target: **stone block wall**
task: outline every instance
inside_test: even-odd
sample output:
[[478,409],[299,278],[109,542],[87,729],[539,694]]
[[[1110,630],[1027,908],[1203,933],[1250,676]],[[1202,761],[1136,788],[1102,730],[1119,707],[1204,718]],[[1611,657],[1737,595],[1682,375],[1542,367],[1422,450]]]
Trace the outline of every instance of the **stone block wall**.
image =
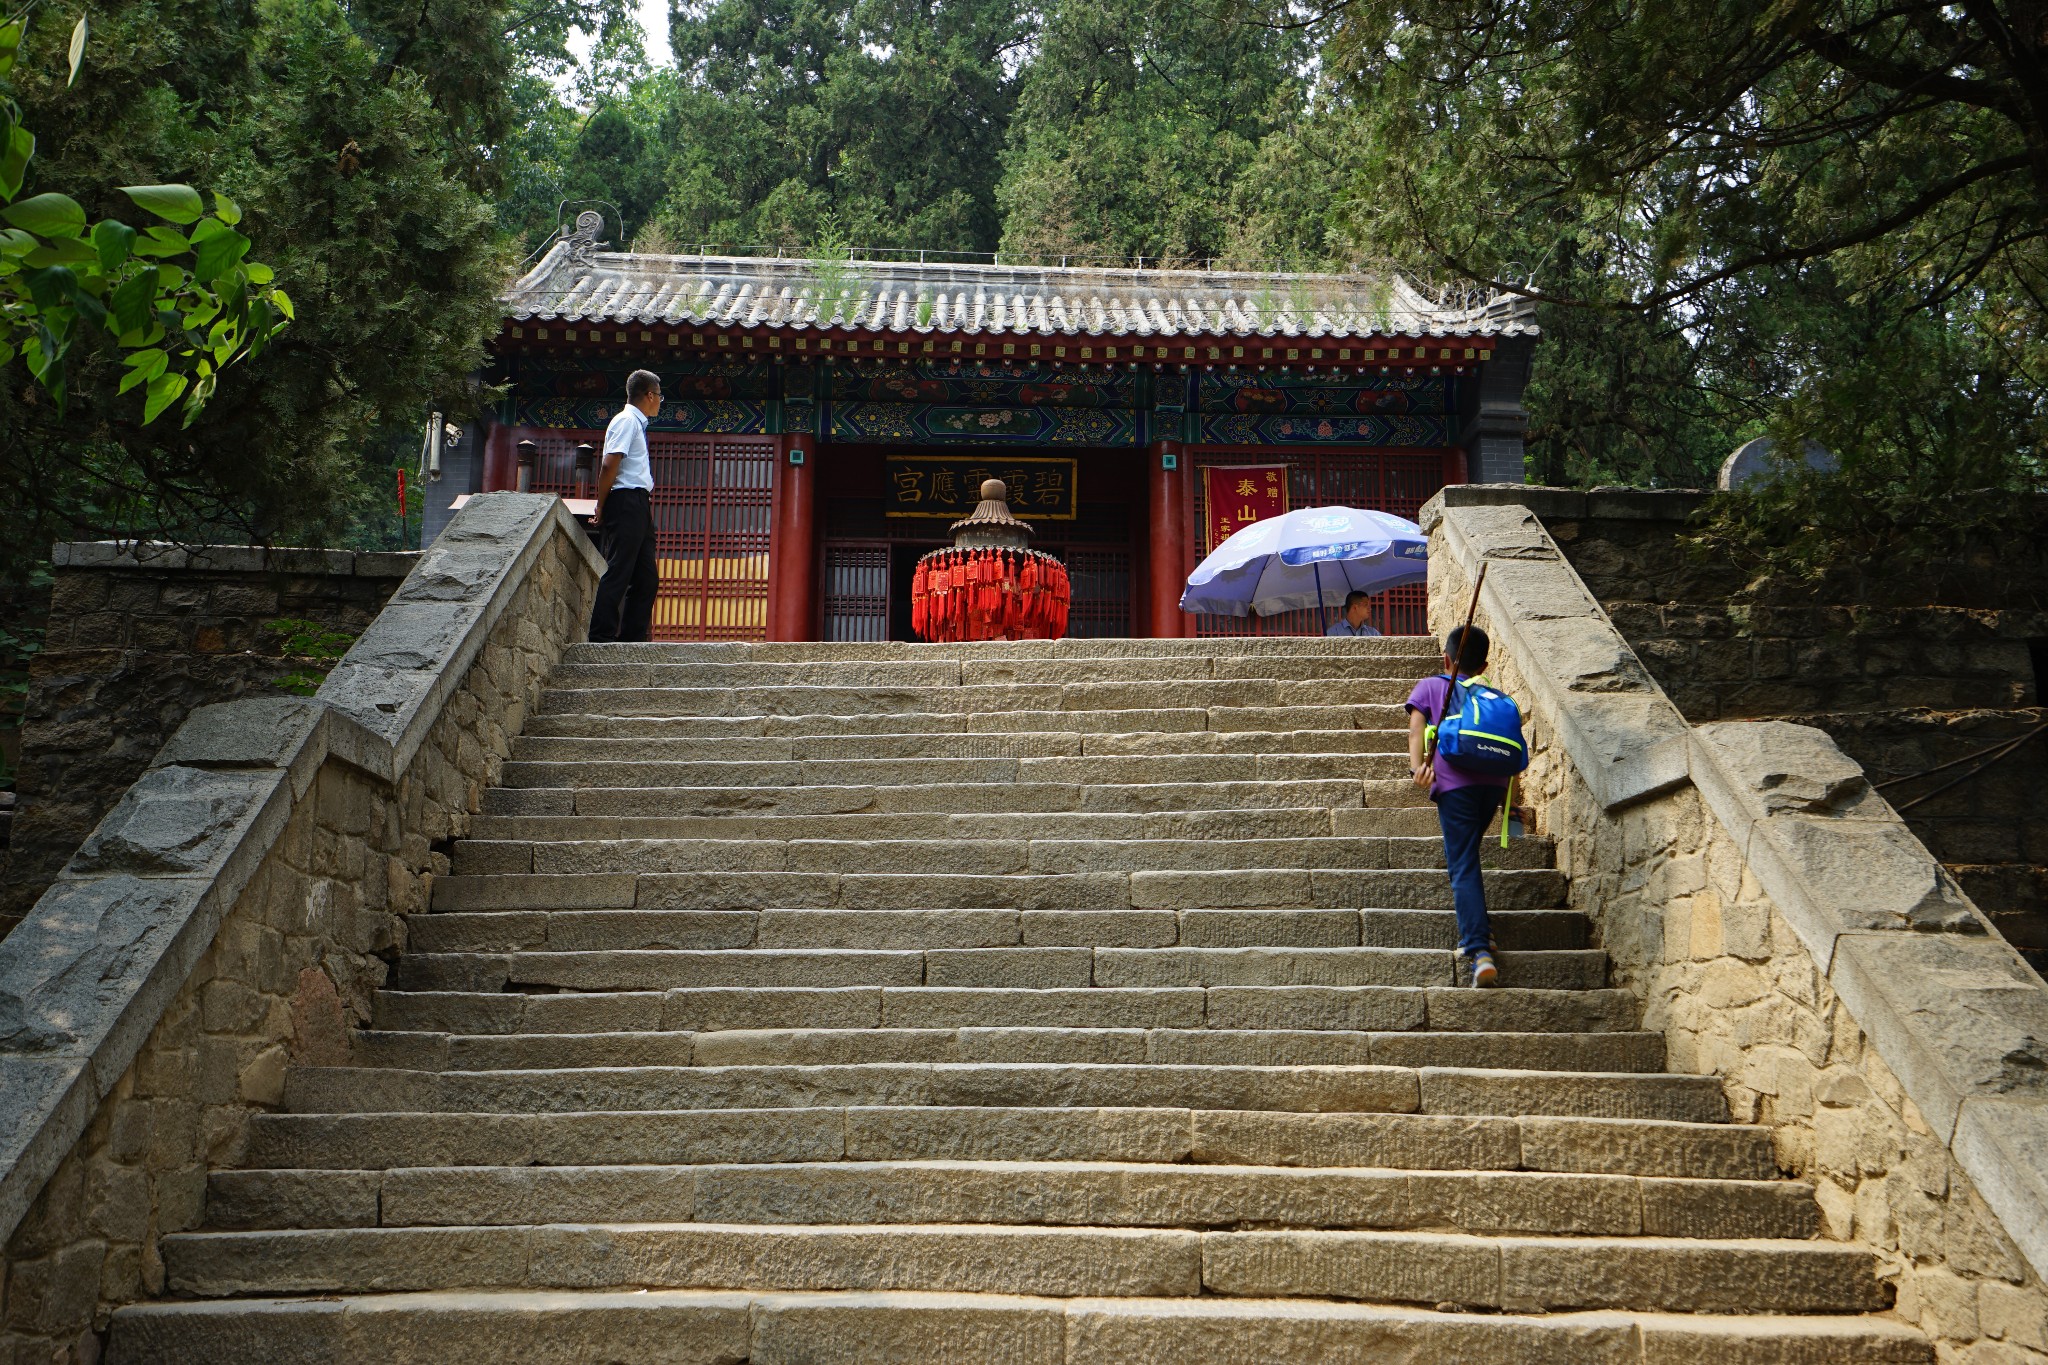
[[1537,756],[1524,787],[1570,878],[1572,905],[1590,917],[1621,984],[1642,999],[1644,1027],[1663,1032],[1672,1069],[1720,1077],[1736,1120],[1770,1126],[1782,1168],[1814,1183],[1826,1235],[1877,1249],[1903,1316],[1928,1332],[1944,1365],[2048,1365],[2048,991],[1997,937],[1851,761],[1820,730],[1784,723],[1686,724],[1533,513],[1516,505],[1456,505],[1454,492],[1423,512],[1431,537],[1431,621],[1440,633],[1460,617],[1480,562],[1490,567],[1477,618],[1497,639],[1489,674],[1528,708]]
[[2048,599],[2048,563],[2011,565],[1956,603],[1942,600],[1943,588],[1890,574],[1881,582],[1753,583],[1736,566],[1694,552],[1683,539],[1706,497],[1684,492],[1585,493],[1540,488],[1526,501],[1679,711],[1696,724],[1725,719],[1917,709],[1994,710],[2032,706],[2040,702],[2032,642],[2048,640],[2048,611],[2032,604]]
[[310,620],[327,629],[356,634],[368,626],[419,557],[413,554],[86,542],[55,547],[50,615],[44,648],[31,663],[17,778],[17,810],[9,847],[0,857],[0,938],[33,906],[67,860],[195,706],[276,692],[274,680],[295,670],[282,659],[281,638],[264,624],[281,619]]
[[426,557],[315,698],[257,698],[195,709],[0,951],[0,1362],[94,1362],[112,1309],[162,1290],[158,1239],[202,1220],[207,1166],[235,1162],[251,1114],[281,1105],[287,1064],[341,1063],[407,933],[405,916],[428,906],[433,878],[447,872],[446,841],[461,835],[564,646],[581,638],[600,564],[555,499],[500,493],[477,499]]

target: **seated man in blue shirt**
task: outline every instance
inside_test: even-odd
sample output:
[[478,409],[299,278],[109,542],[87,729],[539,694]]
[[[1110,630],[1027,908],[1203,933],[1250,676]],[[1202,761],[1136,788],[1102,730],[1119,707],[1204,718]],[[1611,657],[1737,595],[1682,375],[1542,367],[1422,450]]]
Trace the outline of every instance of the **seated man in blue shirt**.
[[1343,614],[1326,629],[1326,636],[1378,637],[1382,634],[1378,629],[1367,623],[1370,607],[1370,595],[1361,591],[1350,592],[1345,601]]

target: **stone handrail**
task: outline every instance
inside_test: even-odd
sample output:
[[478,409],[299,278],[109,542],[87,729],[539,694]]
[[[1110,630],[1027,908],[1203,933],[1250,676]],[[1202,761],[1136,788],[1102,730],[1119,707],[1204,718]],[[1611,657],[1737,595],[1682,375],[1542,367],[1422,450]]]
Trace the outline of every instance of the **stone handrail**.
[[[1726,961],[1731,982],[1745,959],[1819,1020],[1839,1003],[1857,1036],[1855,1050],[1803,1039],[1824,1097],[1849,1095],[1834,1059],[1852,1050],[1876,1054],[1875,1085],[1853,1093],[1882,1095],[1890,1076],[1904,1093],[1886,1104],[1908,1134],[1923,1130],[1940,1145],[2032,1267],[2031,1291],[2048,1270],[2048,989],[1986,921],[1852,761],[1821,730],[1777,721],[1689,725],[1653,680],[1515,487],[1449,487],[1421,512],[1431,543],[1431,617],[1439,635],[1462,616],[1471,581],[1487,565],[1478,618],[1493,637],[1493,673],[1529,710],[1540,754],[1527,783],[1574,874],[1573,894],[1600,926],[1619,971],[1646,997],[1646,1028],[1664,1023],[1678,1064],[1721,1075],[1734,1097],[1780,1128],[1780,1155],[1796,1168],[1815,1160],[1813,1103],[1763,1090],[1762,1041],[1714,1031],[1713,1015],[1749,1007],[1753,984],[1717,989],[1703,980]],[[1693,960],[1669,940],[1674,925],[1650,920],[1672,905],[1683,907]],[[1900,1257],[1909,1266],[1941,1259],[1900,1234]],[[1857,1187],[1856,1236],[1874,1241]],[[1737,927],[1738,912],[1755,915],[1756,928]],[[1771,931],[1782,922],[1796,945]],[[1662,801],[1662,814],[1633,814]],[[1700,810],[1713,826],[1695,831]]]
[[[471,499],[312,698],[262,697],[195,709],[0,949],[0,1232],[10,1264],[40,1256],[60,1279],[79,1247],[142,1243],[178,1225],[169,1207],[197,1201],[207,1159],[232,1143],[239,1114],[276,1102],[286,1056],[346,1047],[345,1007],[362,1018],[405,910],[423,907],[427,880],[446,864],[432,840],[458,832],[563,646],[579,638],[601,560],[554,497],[493,493]],[[90,1205],[80,1228],[52,1209],[32,1236],[23,1219],[69,1157],[89,1146],[121,1148],[122,1107],[151,1096],[159,1119],[196,1130],[155,1163],[114,1151],[80,1179],[127,1189],[138,1210]],[[75,1330],[51,1307],[44,1332]]]

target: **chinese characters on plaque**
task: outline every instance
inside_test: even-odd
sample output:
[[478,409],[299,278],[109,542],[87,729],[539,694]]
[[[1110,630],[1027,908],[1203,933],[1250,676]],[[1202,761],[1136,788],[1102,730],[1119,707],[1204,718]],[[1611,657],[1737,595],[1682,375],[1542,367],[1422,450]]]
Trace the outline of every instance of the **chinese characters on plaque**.
[[959,519],[971,514],[980,501],[981,483],[992,478],[1005,481],[1010,510],[1023,520],[1073,520],[1077,511],[1077,461],[1073,458],[1027,457],[982,458],[893,454],[885,459],[885,504],[887,516]]
[[1269,466],[1210,466],[1203,469],[1206,544],[1203,553],[1213,552],[1225,539],[1249,524],[1283,514],[1288,510],[1288,467],[1283,465]]

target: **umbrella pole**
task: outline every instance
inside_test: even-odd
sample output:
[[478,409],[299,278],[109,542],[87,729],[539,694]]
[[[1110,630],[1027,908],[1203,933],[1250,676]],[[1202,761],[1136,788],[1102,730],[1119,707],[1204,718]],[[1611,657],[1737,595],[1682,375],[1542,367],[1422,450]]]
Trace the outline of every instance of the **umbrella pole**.
[[[1318,559],[1313,566],[1315,579],[1317,603],[1318,607],[1326,608],[1327,604],[1324,600],[1320,580],[1320,563]],[[1326,633],[1330,623],[1326,618],[1318,617],[1319,623],[1323,625]]]

